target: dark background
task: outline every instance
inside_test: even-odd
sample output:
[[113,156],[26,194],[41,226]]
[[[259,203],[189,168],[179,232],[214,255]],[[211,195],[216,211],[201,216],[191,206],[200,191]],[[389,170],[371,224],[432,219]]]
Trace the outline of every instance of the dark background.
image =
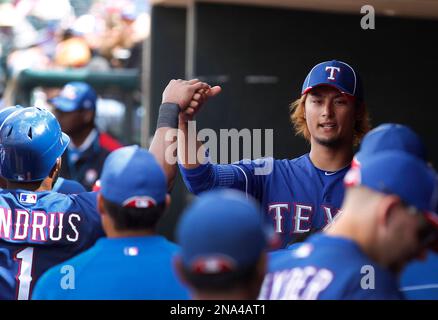
[[[376,16],[375,30],[363,30],[360,25],[362,15],[338,14],[243,6],[197,3],[192,9],[194,14],[188,15],[188,9],[154,6],[152,10],[151,65],[151,136],[155,128],[157,111],[161,101],[162,91],[171,78],[199,77],[213,85],[222,85],[223,91],[220,96],[210,100],[197,118],[198,130],[204,127],[216,130],[234,128],[274,128],[274,157],[279,158],[294,158],[308,151],[308,144],[301,138],[296,136],[289,121],[288,105],[299,97],[302,84],[307,74],[314,65],[323,61],[335,59],[344,61],[352,65],[361,76],[364,84],[365,99],[370,115],[373,127],[385,122],[395,122],[408,125],[421,135],[428,148],[430,160],[436,164],[438,160],[438,151],[434,146],[438,131],[438,102],[434,99],[435,79],[438,74],[438,49],[435,44],[438,27],[438,21]],[[179,179],[172,194],[173,202],[171,209],[160,225],[160,232],[173,239],[173,226],[182,208],[191,198]],[[193,49],[193,68],[186,67],[187,45]],[[248,76],[265,76],[259,84],[248,81]],[[193,42],[187,41],[187,32],[193,32]],[[190,20],[194,25],[193,29],[187,29],[186,24]]]

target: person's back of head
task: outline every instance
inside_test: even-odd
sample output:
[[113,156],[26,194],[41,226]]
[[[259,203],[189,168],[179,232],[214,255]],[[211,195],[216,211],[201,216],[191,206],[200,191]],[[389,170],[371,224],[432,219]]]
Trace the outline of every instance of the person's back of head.
[[33,184],[36,186],[40,184],[48,178],[54,180],[60,167],[60,158],[67,147],[70,140],[68,136],[62,132],[59,124],[53,114],[46,110],[40,109],[35,107],[25,108],[16,107],[16,110],[6,118],[0,128],[0,175],[10,183],[17,184]]
[[124,147],[112,152],[106,159],[104,164],[100,181],[100,194],[98,198],[99,211],[101,212],[103,225],[106,232],[109,237],[125,235],[142,234],[153,234],[155,231],[155,226],[165,210],[167,197],[166,195],[167,191],[165,175],[155,159],[147,150],[136,146]]
[[352,168],[345,177],[346,191],[342,212],[340,216],[326,232],[330,234],[349,237],[358,242],[363,251],[384,267],[394,272],[399,272],[407,262],[423,254],[428,247],[438,238],[438,216],[436,212],[438,200],[438,182],[436,172],[422,160],[415,156],[399,150],[390,150],[362,157],[360,165]]
[[426,161],[426,157],[427,153],[425,145],[419,136],[412,129],[405,125],[394,123],[384,123],[375,128],[367,133],[362,140],[361,143],[359,152],[354,156],[353,165],[360,165],[361,159],[368,157],[379,152],[391,150],[397,150],[405,152],[417,157],[422,160]]
[[[0,127],[7,118],[14,113],[19,110],[23,108],[22,106],[18,105],[14,106],[6,107],[0,110]],[[0,176],[0,188],[5,189],[7,186],[7,180]]]
[[176,261],[176,268],[181,278],[190,288],[195,299],[256,299],[266,271],[266,251],[268,242],[258,205],[239,191],[231,190],[219,190],[204,193],[184,212],[177,229],[177,240],[181,247],[181,255]]

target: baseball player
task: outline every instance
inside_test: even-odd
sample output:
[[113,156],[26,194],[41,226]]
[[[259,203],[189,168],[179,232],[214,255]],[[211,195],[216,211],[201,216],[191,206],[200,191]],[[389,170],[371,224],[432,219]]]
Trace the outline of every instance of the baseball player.
[[[359,165],[362,158],[384,150],[401,150],[409,153],[426,162],[426,149],[420,137],[409,128],[399,124],[383,124],[370,131],[363,139],[360,150],[355,156],[353,160],[353,166]],[[438,300],[438,274],[436,271],[438,267],[438,262],[437,245],[433,249],[427,252],[427,256],[420,260],[414,261],[408,264],[401,274],[400,279],[400,289],[408,300],[428,299]],[[278,258],[274,259],[270,260],[274,266]]]
[[[106,159],[102,172],[100,193],[98,197],[98,206],[107,238],[99,239],[91,249],[51,269],[40,278],[34,291],[32,299],[173,299],[189,299],[188,291],[178,280],[172,266],[172,260],[179,247],[155,233],[155,227],[171,198],[166,198],[167,184],[164,173],[154,158],[147,150],[134,146],[129,146],[114,151]],[[74,290],[65,290],[59,285],[65,275],[62,270],[67,266],[75,271]]]
[[7,284],[0,292],[0,299],[29,299],[34,285],[43,272],[52,266],[58,264],[87,249],[100,237],[104,235],[99,215],[96,208],[96,193],[83,193],[75,195],[66,195],[50,191],[60,168],[61,157],[69,142],[69,137],[63,133],[57,120],[50,112],[33,107],[18,110],[5,119],[0,129],[0,175],[7,180],[7,189],[0,191],[0,266],[2,282]]
[[[59,171],[61,164],[61,156],[67,147],[69,137],[63,133],[57,120],[50,112],[36,108],[27,108],[18,111],[6,119],[0,129],[0,154],[6,155],[0,158],[0,173],[7,181],[7,190],[0,191],[0,256],[0,285],[6,280],[7,286],[4,290],[0,290],[0,299],[28,299],[31,295],[34,284],[47,269],[64,261],[91,247],[98,238],[104,235],[97,207],[96,192],[87,192],[74,195],[64,195],[49,191]],[[162,94],[170,101],[177,101],[181,95],[181,91],[187,91],[186,85],[182,88],[177,86],[176,90],[169,90]],[[197,102],[193,98],[192,86],[189,85],[189,104],[196,106]],[[196,90],[202,88],[208,89],[208,85],[203,83],[194,86]]]
[[[80,193],[86,191],[84,187],[79,183],[75,181],[58,177],[57,176],[53,184],[52,191],[67,194],[75,194]],[[6,120],[6,118],[16,111],[22,109],[23,107],[19,105],[7,107],[0,110],[0,125]],[[6,188],[6,180],[0,177],[0,188]]]
[[401,299],[403,295],[399,290],[398,275],[405,265],[416,257],[423,255],[429,246],[438,240],[438,214],[434,212],[438,203],[437,193],[438,189],[436,172],[417,157],[402,151],[392,150],[380,152],[362,159],[360,166],[351,169],[344,178],[347,189],[342,208],[342,213],[332,224],[328,230],[312,236],[278,261],[276,270],[271,270],[265,278],[260,295],[261,299]]
[[[304,81],[300,98],[291,105],[291,118],[298,133],[302,134],[310,143],[311,148],[309,153],[294,159],[275,160],[270,158],[245,161],[227,165],[213,165],[205,159],[196,159],[196,163],[188,163],[189,146],[197,143],[187,140],[195,135],[188,135],[187,121],[195,116],[204,101],[220,92],[220,87],[202,88],[193,95],[194,103],[180,105],[178,101],[169,101],[166,116],[165,130],[169,130],[169,119],[173,119],[173,125],[177,124],[182,134],[178,137],[178,151],[181,173],[189,190],[195,194],[215,188],[234,188],[245,192],[260,201],[266,220],[273,225],[276,233],[281,237],[281,247],[313,229],[319,230],[332,221],[338,212],[344,195],[343,178],[349,169],[353,155],[353,147],[368,130],[368,119],[363,97],[360,77],[352,67],[344,62],[334,60],[320,63],[313,67]],[[172,177],[172,168],[165,168],[168,176]],[[203,147],[198,143],[197,155],[205,153],[198,149]],[[185,111],[178,116],[180,109]],[[161,152],[155,152],[158,157]]]
[[107,134],[98,130],[95,125],[97,95],[93,88],[86,83],[74,81],[66,84],[62,89],[59,95],[48,101],[54,106],[54,113],[60,123],[63,131],[70,136],[71,142],[63,156],[60,176],[66,178],[75,180],[81,183],[87,190],[91,191],[93,185],[100,175],[103,163],[106,157],[110,152],[122,146],[121,144]]
[[[404,125],[392,123],[385,123],[375,128],[366,134],[361,143],[359,152],[354,156],[352,166],[355,167],[360,166],[361,159],[386,150],[398,150],[403,151],[415,156],[426,162],[426,148],[420,137],[411,129]],[[425,261],[415,261],[408,264],[402,273],[400,281],[401,289],[407,299],[438,299],[437,291],[438,285],[438,277],[435,271],[438,266],[438,260],[436,252],[430,250]],[[287,250],[280,250],[274,251],[269,254],[269,271],[277,270],[287,256],[290,256],[290,250],[297,248],[300,243],[296,243],[289,246]],[[329,225],[325,228],[327,229],[332,225]]]
[[253,200],[248,200],[243,192],[232,190],[215,190],[203,193],[183,214],[177,229],[177,236],[178,242],[181,246],[181,252],[175,260],[175,266],[179,275],[190,289],[193,298],[199,300],[248,299],[253,300],[257,298],[266,270],[266,253],[268,246],[268,239],[257,203]]

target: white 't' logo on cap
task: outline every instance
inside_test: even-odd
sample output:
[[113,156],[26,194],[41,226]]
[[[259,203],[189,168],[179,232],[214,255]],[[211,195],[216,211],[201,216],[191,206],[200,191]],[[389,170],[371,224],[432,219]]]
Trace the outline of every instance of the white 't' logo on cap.
[[330,71],[330,76],[327,78],[330,80],[335,80],[335,77],[334,77],[336,73],[335,72],[335,71],[340,72],[340,68],[331,66],[327,66],[325,69],[325,71],[331,70]]

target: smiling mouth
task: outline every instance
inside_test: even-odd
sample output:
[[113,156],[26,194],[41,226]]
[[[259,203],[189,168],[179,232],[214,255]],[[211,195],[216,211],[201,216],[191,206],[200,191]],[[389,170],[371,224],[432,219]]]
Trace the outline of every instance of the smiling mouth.
[[334,123],[325,123],[323,124],[319,124],[319,127],[321,127],[325,129],[332,129],[336,127],[336,124]]

